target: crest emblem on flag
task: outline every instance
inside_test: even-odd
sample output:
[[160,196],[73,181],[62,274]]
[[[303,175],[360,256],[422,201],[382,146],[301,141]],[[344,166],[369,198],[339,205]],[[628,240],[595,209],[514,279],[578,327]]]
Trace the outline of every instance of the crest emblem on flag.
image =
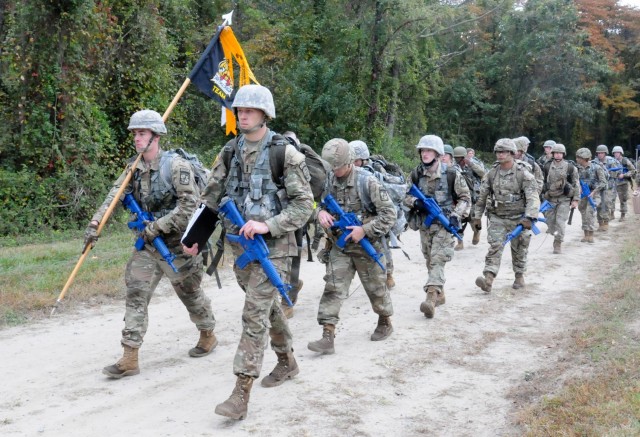
[[233,90],[233,79],[230,74],[229,69],[229,64],[227,59],[225,59],[218,64],[218,70],[214,76],[211,80],[213,83],[213,92],[220,96],[221,98],[225,99],[229,98],[232,94]]

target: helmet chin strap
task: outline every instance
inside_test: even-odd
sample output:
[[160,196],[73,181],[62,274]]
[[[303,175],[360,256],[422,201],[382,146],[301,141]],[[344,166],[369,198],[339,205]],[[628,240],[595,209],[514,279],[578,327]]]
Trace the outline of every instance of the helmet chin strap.
[[423,167],[426,168],[430,168],[437,160],[434,158],[433,160],[427,163],[426,164],[423,160],[422,163]]
[[266,121],[263,117],[263,120],[258,124],[250,128],[246,129],[239,128],[240,132],[244,134],[250,134],[257,131],[261,129],[265,126],[266,122]]
[[141,153],[143,154],[147,152],[155,138],[159,136],[154,132],[152,132],[152,135],[149,140],[148,143],[144,149]]

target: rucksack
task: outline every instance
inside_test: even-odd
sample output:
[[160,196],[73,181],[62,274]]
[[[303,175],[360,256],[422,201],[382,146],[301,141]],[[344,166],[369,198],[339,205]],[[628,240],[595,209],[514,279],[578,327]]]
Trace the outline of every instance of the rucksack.
[[174,157],[179,156],[190,163],[194,175],[195,181],[200,193],[203,191],[207,184],[210,172],[201,162],[196,155],[187,152],[181,148],[165,151],[161,158],[159,166],[160,176],[160,180],[163,184],[166,190],[171,190],[175,194],[175,189],[172,184],[171,177],[171,164]]
[[[306,164],[310,175],[310,184],[313,195],[315,201],[319,201],[324,190],[328,173],[331,169],[330,165],[325,161],[309,146],[305,144],[298,145],[293,141],[276,133],[268,145],[269,149],[269,158],[272,177],[273,182],[279,187],[284,186],[284,168],[286,145],[291,144],[304,155]],[[227,169],[230,169],[231,161],[234,154],[237,153],[238,136],[228,142],[223,149],[221,153],[223,161]]]

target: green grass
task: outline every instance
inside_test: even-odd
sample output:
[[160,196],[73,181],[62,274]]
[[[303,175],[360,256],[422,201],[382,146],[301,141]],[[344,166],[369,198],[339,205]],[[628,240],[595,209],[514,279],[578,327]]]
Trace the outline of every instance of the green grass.
[[569,350],[570,358],[583,365],[582,369],[588,376],[571,379],[554,395],[543,397],[541,401],[524,409],[518,416],[518,422],[525,430],[527,436],[633,436],[640,435],[640,340],[640,325],[638,317],[640,313],[640,294],[637,289],[640,282],[640,267],[636,262],[640,253],[636,241],[629,241],[620,253],[620,265],[598,286],[602,291],[601,295],[585,309],[585,317],[572,332],[572,343]]
[[[16,239],[3,238],[0,243],[0,326],[12,326],[23,323],[39,315],[48,314],[79,259],[83,245],[83,233],[79,231],[45,235],[37,235]],[[121,224],[107,228],[95,247],[86,258],[64,299],[65,305],[71,305],[97,297],[114,297],[124,290],[124,268],[132,250],[134,235]]]

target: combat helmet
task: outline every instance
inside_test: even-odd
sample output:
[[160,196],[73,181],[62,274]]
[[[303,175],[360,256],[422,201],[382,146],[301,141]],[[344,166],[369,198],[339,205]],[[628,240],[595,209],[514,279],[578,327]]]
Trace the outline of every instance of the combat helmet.
[[576,151],[576,156],[577,158],[581,158],[586,160],[590,160],[592,157],[591,151],[587,148],[581,148]]
[[606,145],[598,145],[596,149],[596,153],[602,153],[602,152],[607,154],[609,153],[608,148]]
[[434,150],[441,157],[444,153],[444,144],[442,140],[439,136],[435,135],[426,135],[421,137],[418,144],[415,146],[419,150],[423,149]]
[[127,129],[131,131],[135,129],[148,129],[158,135],[163,135],[167,134],[167,130],[163,118],[158,112],[151,110],[142,110],[136,112],[132,115]]
[[368,147],[366,143],[360,140],[355,140],[348,143],[351,148],[353,149],[354,159],[358,159],[365,160],[369,159],[370,155]]
[[505,151],[515,154],[516,152],[516,146],[513,140],[509,138],[503,138],[498,140],[495,144],[494,148],[494,152]]
[[262,110],[268,118],[275,119],[276,117],[276,112],[273,97],[269,89],[263,86],[255,84],[243,85],[237,92],[232,105],[233,108],[243,107]]
[[543,145],[543,148],[549,147],[551,148],[557,143],[553,140],[546,140]]
[[353,162],[354,157],[353,150],[349,145],[349,144],[346,140],[339,138],[335,138],[328,141],[323,147],[321,157],[331,165],[332,169],[336,169]]
[[563,153],[566,157],[566,149],[564,145],[562,144],[558,144],[558,143],[552,147],[552,153]]
[[454,154],[454,150],[452,146],[448,144],[445,144],[443,147],[444,153],[446,154],[450,154],[453,158]]
[[624,155],[624,151],[622,147],[620,146],[614,146],[612,150],[612,154],[615,154],[617,152],[622,153],[620,154]]
[[467,152],[466,148],[461,146],[460,146],[453,148],[453,157],[456,158],[461,158],[466,156]]
[[528,139],[525,137],[519,137],[514,139],[513,140],[517,151],[521,151],[524,153],[527,151],[528,147]]

